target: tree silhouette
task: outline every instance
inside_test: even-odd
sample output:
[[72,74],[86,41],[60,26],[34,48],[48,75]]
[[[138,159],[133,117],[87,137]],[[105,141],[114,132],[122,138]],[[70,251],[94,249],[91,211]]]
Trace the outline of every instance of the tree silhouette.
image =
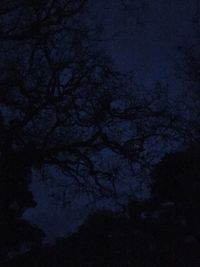
[[199,147],[193,146],[185,150],[171,155],[166,156],[152,173],[153,181],[152,187],[153,201],[156,204],[158,212],[158,220],[159,224],[165,227],[160,229],[164,237],[163,244],[168,239],[168,246],[174,247],[172,251],[167,253],[168,256],[173,254],[174,260],[178,267],[184,265],[185,266],[198,266],[199,262],[199,251],[200,247],[199,238],[199,194],[200,190],[199,183],[199,178],[200,174],[199,169]]
[[[170,137],[172,119],[167,113],[168,106],[161,102],[158,96],[149,94],[142,98],[137,96],[137,88],[132,85],[131,78],[114,70],[112,60],[103,51],[95,40],[98,33],[96,29],[90,26],[86,17],[88,13],[86,0],[71,1],[55,0],[33,1],[29,3],[21,1],[2,1],[0,9],[0,67],[1,75],[0,79],[1,137],[1,173],[2,193],[0,206],[4,215],[2,231],[5,240],[9,235],[8,244],[2,243],[3,255],[21,246],[20,243],[32,241],[31,233],[34,229],[33,236],[39,239],[36,229],[21,219],[24,209],[34,205],[32,196],[28,189],[31,179],[31,171],[53,167],[58,169],[66,178],[66,187],[69,191],[75,189],[79,193],[83,191],[94,196],[118,197],[116,184],[120,179],[134,174],[133,169],[135,163],[144,164],[146,157],[145,151],[146,147],[153,137],[160,138],[166,138]],[[102,155],[110,154],[114,161],[101,161]],[[119,172],[119,165],[124,167]],[[26,234],[25,228],[30,232]]]
[[37,227],[33,226],[25,220],[21,218],[25,209],[30,207],[34,207],[36,204],[33,199],[32,193],[29,190],[29,185],[31,177],[31,169],[29,159],[22,154],[14,149],[13,150],[11,136],[4,130],[3,119],[1,122],[1,136],[0,147],[1,151],[0,162],[0,211],[1,215],[0,220],[0,234],[1,238],[0,243],[0,261],[1,263],[14,253],[39,246],[44,235]]
[[[129,76],[114,71],[112,63],[108,56],[103,55],[95,40],[96,30],[88,27],[84,8],[87,2],[82,0],[75,3],[71,1],[35,1],[31,5],[21,1],[3,2],[0,14],[2,18],[0,35],[2,44],[0,69],[2,74],[0,82],[1,88],[0,104],[3,110],[2,115],[6,120],[6,131],[13,135],[12,140],[12,145],[23,154],[26,154],[34,168],[53,166],[61,170],[69,184],[73,179],[73,185],[92,194],[115,195],[115,181],[119,176],[116,170],[119,160],[131,172],[133,162],[140,161],[147,142],[154,136],[165,138],[169,135],[171,121],[169,117],[165,116],[166,106],[158,103],[158,97],[150,94],[141,100],[136,93],[137,88],[133,88]],[[115,162],[107,166],[100,164],[100,159],[105,152],[111,154]]]
[[29,266],[33,267],[38,266],[55,266],[56,264],[60,266],[120,266],[167,266],[178,267],[176,266],[197,267],[199,264],[199,251],[200,247],[199,238],[199,186],[199,148],[190,147],[186,150],[167,155],[155,168],[152,172],[152,197],[148,200],[142,202],[134,201],[130,201],[125,218],[118,213],[104,210],[99,211],[89,217],[87,221],[81,226],[77,232],[68,237],[58,241],[54,246],[43,248],[43,250],[29,253],[12,261],[9,266]]

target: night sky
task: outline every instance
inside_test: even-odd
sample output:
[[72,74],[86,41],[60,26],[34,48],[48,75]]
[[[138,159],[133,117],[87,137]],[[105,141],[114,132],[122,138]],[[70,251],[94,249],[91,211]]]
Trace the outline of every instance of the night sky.
[[[105,29],[105,40],[102,40],[100,44],[103,50],[112,57],[117,69],[124,72],[128,71],[133,73],[137,83],[151,91],[157,81],[167,84],[172,96],[178,94],[182,88],[182,84],[176,77],[176,67],[180,60],[180,55],[177,48],[184,43],[190,42],[194,35],[193,29],[193,19],[196,9],[197,1],[179,0],[146,0],[146,4],[143,11],[139,13],[135,11],[132,1],[127,1],[127,10],[119,3],[113,0],[105,1],[101,0],[94,4],[91,13],[92,23],[102,24]],[[96,203],[96,206],[88,205],[86,197],[82,195],[71,203],[63,203],[62,192],[51,181],[44,183],[37,177],[31,187],[34,193],[35,199],[38,204],[36,208],[27,210],[24,216],[30,219],[33,223],[38,224],[47,234],[50,239],[73,231],[86,215],[97,207],[108,206],[113,204],[104,201]],[[48,197],[54,193],[56,201]],[[59,173],[52,173],[59,177]],[[130,5],[134,10],[129,9]]]

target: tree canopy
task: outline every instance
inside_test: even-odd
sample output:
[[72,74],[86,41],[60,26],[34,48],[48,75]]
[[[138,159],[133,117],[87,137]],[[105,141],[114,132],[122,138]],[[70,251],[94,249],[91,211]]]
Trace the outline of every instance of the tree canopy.
[[157,142],[168,139],[174,132],[172,125],[175,119],[172,115],[167,101],[163,101],[159,84],[156,94],[143,91],[142,96],[138,92],[138,88],[129,75],[121,73],[115,70],[112,60],[103,50],[97,39],[99,32],[97,27],[91,25],[87,0],[70,1],[58,0],[37,0],[29,2],[21,0],[1,1],[0,14],[0,137],[0,180],[1,189],[0,206],[3,214],[1,231],[4,236],[1,246],[5,248],[2,258],[7,258],[11,252],[29,244],[35,239],[33,247],[39,245],[42,235],[40,231],[26,222],[21,218],[25,208],[35,206],[29,187],[32,177],[32,170],[40,171],[51,167],[56,168],[65,176],[65,184],[66,190],[74,190],[79,193],[83,191],[97,198],[102,196],[111,197],[118,200],[118,191],[127,184],[127,178],[134,177],[139,165],[143,171],[148,161],[153,159],[147,154],[153,138]]

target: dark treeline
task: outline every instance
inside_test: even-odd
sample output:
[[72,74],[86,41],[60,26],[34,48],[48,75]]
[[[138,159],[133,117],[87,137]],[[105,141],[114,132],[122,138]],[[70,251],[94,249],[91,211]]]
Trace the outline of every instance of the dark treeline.
[[[183,79],[190,90],[185,100],[178,106],[171,105],[171,99],[167,97],[166,88],[158,83],[154,90],[141,90],[130,75],[116,71],[110,56],[105,53],[99,43],[101,30],[90,19],[90,1],[84,0],[39,0],[30,1],[16,0],[8,1],[1,1],[0,14],[0,172],[0,266],[42,266],[46,267],[61,266],[188,266],[200,266],[200,252],[199,205],[200,186],[199,109],[200,98],[198,89],[200,80],[199,71],[198,20],[195,20],[197,44],[182,48],[183,56],[182,69]],[[29,188],[33,178],[33,170],[47,179],[45,170],[59,170],[64,178],[65,195],[70,195],[73,191],[79,194],[83,192],[94,199],[113,199],[117,205],[122,205],[121,198],[130,200],[120,213],[107,210],[101,210],[90,216],[77,232],[49,246],[43,244],[44,232],[23,218],[24,211],[37,205]],[[140,201],[133,195],[132,199],[128,193],[122,196],[120,190],[141,171],[141,180],[149,168],[151,172],[151,197],[147,200]],[[168,150],[168,154],[156,166],[151,165],[160,158]],[[119,1],[123,8],[129,8],[124,1]],[[181,145],[182,151],[174,152]],[[164,145],[166,151],[159,152]],[[102,160],[105,154],[108,160]],[[60,179],[55,176],[55,182]]]
[[50,267],[59,266],[136,266],[161,266],[165,267],[190,266],[196,267],[200,265],[200,259],[199,255],[200,245],[200,227],[199,220],[200,198],[200,172],[199,168],[200,160],[200,148],[191,148],[165,157],[152,172],[152,199],[144,202],[134,201],[130,202],[127,208],[125,217],[110,211],[103,210],[94,214],[80,227],[78,231],[67,238],[57,241],[55,245],[36,250],[14,259],[5,266],[15,267],[20,266],[46,266]]

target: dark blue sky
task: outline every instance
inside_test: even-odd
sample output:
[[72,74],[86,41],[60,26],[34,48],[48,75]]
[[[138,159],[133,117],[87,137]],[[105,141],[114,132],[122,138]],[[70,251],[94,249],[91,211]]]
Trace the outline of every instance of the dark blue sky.
[[157,80],[172,79],[174,74],[174,64],[177,60],[178,56],[177,51],[177,47],[187,42],[193,37],[192,26],[196,5],[196,1],[176,0],[156,0],[158,1],[147,0],[148,5],[141,16],[143,26],[137,25],[134,11],[130,12],[124,10],[116,5],[113,5],[113,9],[107,10],[106,17],[109,17],[109,24],[107,28],[109,29],[108,35],[112,35],[113,32],[120,31],[107,45],[116,63],[122,71],[128,70],[135,72],[142,81],[153,83]]
[[[105,26],[106,41],[102,42],[102,46],[105,51],[112,56],[117,68],[122,71],[130,71],[135,75],[137,83],[145,85],[148,88],[152,89],[156,81],[161,81],[169,84],[170,92],[176,92],[181,90],[181,83],[175,79],[175,66],[179,60],[179,54],[177,51],[177,47],[190,41],[193,37],[192,24],[192,20],[195,10],[197,1],[179,0],[147,0],[147,5],[143,13],[139,14],[143,25],[138,24],[137,15],[134,10],[129,9],[129,5],[134,8],[133,1],[127,0],[127,9],[124,9],[120,3],[115,0],[102,0],[95,3],[92,16],[92,23],[96,22]],[[46,184],[40,183],[39,179],[36,179],[32,186],[38,205],[36,209],[31,209],[26,212],[26,216],[46,230],[47,234],[51,238],[65,234],[74,229],[80,221],[90,210],[86,204],[86,199],[82,196],[74,200],[74,203],[65,209],[59,205],[61,203],[62,193],[57,193],[58,205],[54,205],[49,201],[48,194],[54,192],[55,188],[54,184]],[[104,206],[106,203],[98,203],[99,206]]]

